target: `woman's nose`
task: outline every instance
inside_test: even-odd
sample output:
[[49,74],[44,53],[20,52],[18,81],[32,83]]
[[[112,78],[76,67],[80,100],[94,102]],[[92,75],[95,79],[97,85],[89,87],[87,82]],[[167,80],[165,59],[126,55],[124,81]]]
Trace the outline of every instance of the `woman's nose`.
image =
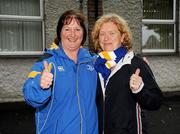
[[104,35],[104,40],[108,40],[109,39],[109,35],[107,34]]
[[73,38],[75,35],[75,30],[71,30],[70,34]]

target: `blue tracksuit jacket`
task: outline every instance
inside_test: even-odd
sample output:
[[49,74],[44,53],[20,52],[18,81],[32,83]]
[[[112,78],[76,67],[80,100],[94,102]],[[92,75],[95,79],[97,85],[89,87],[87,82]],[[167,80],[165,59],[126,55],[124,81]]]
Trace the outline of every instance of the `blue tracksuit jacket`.
[[[96,94],[97,74],[93,66],[94,56],[93,58],[85,48],[81,48],[78,53],[78,59],[77,64],[67,57],[62,48],[58,47],[59,48],[48,50],[45,54],[45,58],[42,59],[34,64],[28,77],[23,87],[23,93],[25,101],[37,110],[35,115],[36,119],[36,133],[39,134],[98,134],[98,122],[96,105],[95,100]],[[45,90],[41,89],[40,85],[40,81],[41,73],[44,69],[43,62],[45,59],[49,64],[49,70],[54,74],[53,84],[50,88]]]

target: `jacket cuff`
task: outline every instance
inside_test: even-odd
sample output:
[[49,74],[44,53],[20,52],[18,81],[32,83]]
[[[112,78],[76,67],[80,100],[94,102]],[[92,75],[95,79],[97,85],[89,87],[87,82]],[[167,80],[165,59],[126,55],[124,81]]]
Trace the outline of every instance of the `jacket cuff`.
[[143,81],[139,87],[140,88],[134,91],[131,92],[135,94],[136,94],[140,92],[144,86],[144,82]]

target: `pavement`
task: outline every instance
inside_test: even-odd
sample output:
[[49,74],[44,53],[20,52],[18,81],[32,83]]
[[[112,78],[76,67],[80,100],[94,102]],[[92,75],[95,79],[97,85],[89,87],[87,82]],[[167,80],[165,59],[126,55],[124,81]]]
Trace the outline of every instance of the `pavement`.
[[[164,93],[165,99],[164,103],[158,111],[146,111],[148,124],[148,130],[149,134],[180,134],[180,92],[171,92],[169,93]],[[28,106],[23,102],[19,102],[15,103],[0,103],[0,134],[35,134],[34,115],[34,109]]]
[[164,103],[158,111],[154,111],[150,112],[147,113],[148,126],[149,130],[148,129],[149,134],[180,134],[180,92],[175,92],[171,93],[164,93],[165,99]]

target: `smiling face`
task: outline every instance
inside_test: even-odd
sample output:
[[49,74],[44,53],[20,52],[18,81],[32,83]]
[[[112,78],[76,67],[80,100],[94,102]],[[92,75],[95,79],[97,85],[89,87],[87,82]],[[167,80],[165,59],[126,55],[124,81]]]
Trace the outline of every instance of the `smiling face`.
[[100,48],[101,46],[102,50],[107,51],[111,51],[115,50],[120,47],[122,42],[123,42],[124,38],[124,34],[121,34],[119,31],[117,26],[112,22],[107,22],[103,24],[102,25],[100,29],[99,36],[99,40]]
[[77,52],[81,46],[81,45],[83,38],[83,30],[81,26],[77,23],[77,20],[73,19],[72,19],[71,23],[70,23],[67,25],[63,25],[61,32],[61,40],[62,46],[65,52],[72,52],[76,51]]

